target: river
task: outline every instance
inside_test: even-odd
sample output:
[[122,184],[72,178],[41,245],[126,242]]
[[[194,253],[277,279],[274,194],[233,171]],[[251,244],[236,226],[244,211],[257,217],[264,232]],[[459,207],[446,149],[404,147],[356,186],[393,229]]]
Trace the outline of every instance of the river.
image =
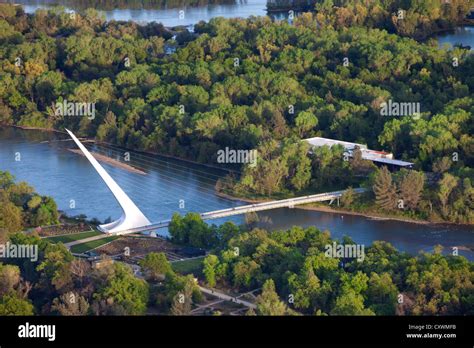
[[[8,128],[0,128],[0,170],[8,170],[19,180],[29,182],[40,194],[53,196],[60,209],[69,215],[83,214],[90,218],[97,218],[103,221],[108,218],[116,219],[122,213],[114,198],[93,168],[85,158],[68,150],[76,147],[65,135],[46,132]],[[146,175],[135,173],[107,164],[102,164],[141,209],[148,218],[154,222],[170,218],[173,212],[185,213],[190,211],[203,212],[237,206],[245,203],[217,197],[214,192],[214,183],[226,172],[177,160],[131,152],[130,164],[146,171]],[[453,246],[474,246],[474,232],[472,227],[452,225],[426,225],[387,220],[374,220],[366,217],[335,213],[329,213],[298,209],[278,209],[260,213],[259,216],[271,220],[264,225],[270,229],[285,229],[294,225],[315,226],[322,230],[329,230],[334,238],[340,238],[344,235],[348,235],[358,243],[369,245],[375,240],[386,240],[399,249],[414,254],[420,250],[431,251],[436,244],[445,246],[445,252],[449,252]],[[123,150],[88,144],[91,149],[114,156],[123,156]],[[244,223],[244,218],[240,216],[213,221],[215,224],[230,220],[236,223]],[[474,260],[474,251],[460,250],[460,254]],[[166,229],[158,233],[167,234]]]
[[440,47],[442,47],[446,44],[449,49],[455,45],[461,44],[465,46],[470,46],[471,51],[474,50],[474,26],[465,26],[463,27],[459,27],[454,30],[450,32],[441,33],[437,35],[437,39]]

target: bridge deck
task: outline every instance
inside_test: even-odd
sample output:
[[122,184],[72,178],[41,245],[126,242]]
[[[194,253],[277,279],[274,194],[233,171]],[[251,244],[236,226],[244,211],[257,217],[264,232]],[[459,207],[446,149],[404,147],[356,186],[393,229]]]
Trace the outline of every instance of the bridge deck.
[[[267,202],[252,204],[203,213],[199,214],[203,220],[208,220],[254,212],[287,207],[292,208],[297,205],[333,200],[341,197],[345,190],[337,191],[292,198]],[[171,220],[169,219],[145,226],[118,232],[113,234],[123,234],[136,233],[155,230],[161,228],[168,227]],[[358,194],[365,192],[365,188],[357,188],[353,191]]]

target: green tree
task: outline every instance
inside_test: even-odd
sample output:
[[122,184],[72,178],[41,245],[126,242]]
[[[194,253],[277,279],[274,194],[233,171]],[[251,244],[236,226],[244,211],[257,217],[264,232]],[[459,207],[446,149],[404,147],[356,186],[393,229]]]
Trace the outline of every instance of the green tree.
[[296,308],[305,310],[310,309],[312,313],[321,303],[319,303],[320,296],[322,292],[321,289],[321,283],[318,277],[314,273],[311,262],[306,262],[299,276],[292,274],[288,279],[291,293],[294,297],[294,305]]
[[30,301],[23,299],[17,297],[16,295],[12,294],[8,295],[8,294],[0,298],[0,315],[7,316],[29,316],[34,314],[34,308]]
[[336,299],[334,308],[330,312],[331,315],[374,315],[373,311],[364,307],[364,301],[362,295],[358,294],[353,290],[344,291],[340,296],[339,295]]
[[174,243],[187,245],[199,248],[210,248],[218,243],[216,231],[210,228],[202,219],[198,213],[188,213],[183,217],[176,213],[173,216],[169,226],[169,232]]
[[173,242],[179,244],[184,244],[188,243],[189,239],[189,237],[187,234],[186,227],[182,217],[177,213],[173,213],[168,229],[170,235]]
[[36,208],[40,205],[42,201],[41,196],[37,195],[35,195],[28,201],[27,206],[28,204],[28,209],[32,210]]
[[4,171],[0,171],[0,188],[2,189],[6,189],[13,185],[14,183],[14,176],[13,176],[8,172]]
[[0,204],[0,239],[4,241],[9,233],[20,231],[23,228],[22,213],[21,209],[10,202]]
[[293,188],[298,191],[304,189],[309,185],[311,177],[311,160],[308,155],[309,146],[306,142],[298,141],[297,140],[295,144],[291,144],[292,140],[290,140],[290,144],[287,144],[283,150],[283,155],[288,166],[288,174],[290,185],[285,185],[290,188]]
[[383,210],[393,210],[397,205],[397,200],[396,187],[392,180],[392,176],[386,166],[384,166],[376,172],[374,181],[373,190],[375,194],[376,198],[376,204],[380,206]]
[[368,308],[372,310],[377,315],[395,315],[395,310],[397,303],[398,290],[395,284],[393,284],[392,278],[389,273],[385,272],[380,275],[374,272],[372,272],[369,280],[368,287],[366,291],[367,302]]
[[353,189],[351,186],[347,188],[341,196],[340,201],[342,206],[346,208],[350,207],[351,206],[353,202],[355,197],[354,196],[355,194]]
[[312,112],[308,111],[301,111],[297,116],[295,119],[295,124],[297,128],[300,138],[302,138],[308,135],[309,131],[310,131],[316,127],[318,123],[318,119],[317,118]]
[[258,296],[256,301],[257,307],[256,311],[257,315],[272,316],[284,315],[287,314],[288,310],[287,306],[280,300],[278,295],[275,290],[275,284],[273,280],[269,278],[263,285],[262,289],[262,293]]
[[113,274],[109,275],[106,282],[93,297],[97,300],[104,300],[112,304],[120,306],[126,315],[140,315],[145,313],[147,306],[149,293],[148,284],[143,280],[136,278],[129,266],[119,263],[114,263],[113,270]]
[[281,154],[281,149],[277,141],[272,140],[263,144],[257,149],[258,153],[258,159],[256,167],[248,165],[244,167],[244,172],[240,181],[236,188],[238,190],[254,192],[261,195],[271,195],[276,192],[281,192],[285,177],[288,173],[288,166],[285,159]]
[[362,153],[361,149],[357,146],[356,146],[349,161],[351,170],[357,175],[361,175],[366,176],[376,168],[372,161],[363,159],[362,157]]
[[448,173],[444,173],[442,178],[438,184],[438,191],[437,195],[441,206],[441,210],[442,214],[446,217],[449,213],[448,202],[449,197],[451,193],[458,183],[458,179],[452,175]]
[[403,201],[404,207],[411,209],[416,209],[420,200],[424,185],[424,173],[411,170],[407,172],[402,172],[402,177],[399,184],[399,196]]
[[205,277],[207,284],[211,287],[215,287],[216,283],[216,269],[219,263],[219,260],[217,256],[211,254],[206,257],[203,262],[203,273]]
[[146,255],[144,259],[139,262],[139,264],[145,272],[146,276],[153,281],[160,280],[164,279],[165,276],[171,272],[173,272],[171,265],[167,259],[165,253],[159,253],[151,252]]
[[238,287],[242,286],[248,288],[250,288],[255,282],[260,272],[260,268],[259,264],[247,257],[243,258],[234,264],[233,270],[234,278],[234,286]]
[[71,290],[73,286],[73,280],[69,268],[69,264],[74,258],[67,248],[61,243],[59,244],[49,244],[45,246],[43,256],[36,268],[36,270],[39,274],[40,278],[41,289],[47,297],[51,295],[55,292],[62,292]]

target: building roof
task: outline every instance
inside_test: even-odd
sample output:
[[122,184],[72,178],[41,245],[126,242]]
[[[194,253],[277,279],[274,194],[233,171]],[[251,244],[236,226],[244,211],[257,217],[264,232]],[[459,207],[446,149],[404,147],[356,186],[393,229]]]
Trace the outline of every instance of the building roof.
[[362,149],[367,149],[367,146],[362,144],[355,143],[337,140],[333,139],[318,137],[315,137],[306,139],[303,140],[307,141],[310,145],[320,147],[326,145],[330,147],[331,147],[338,144],[343,146],[345,149],[350,150],[354,149],[356,145],[357,146]]
[[404,161],[395,159],[380,157],[376,157],[368,155],[366,155],[363,151],[362,156],[362,158],[376,162],[382,163],[399,166],[402,167],[408,167],[413,165],[413,163],[411,162]]
[[356,143],[348,142],[333,139],[318,137],[312,137],[314,138],[303,139],[307,142],[312,146],[316,147],[327,146],[331,147],[338,144],[343,146],[348,153],[352,156],[352,152],[357,145],[361,149],[362,157],[363,159],[368,160],[375,162],[393,165],[403,167],[409,167],[413,165],[413,163],[401,160],[393,159],[393,154],[382,151],[372,150],[368,149],[366,145]]

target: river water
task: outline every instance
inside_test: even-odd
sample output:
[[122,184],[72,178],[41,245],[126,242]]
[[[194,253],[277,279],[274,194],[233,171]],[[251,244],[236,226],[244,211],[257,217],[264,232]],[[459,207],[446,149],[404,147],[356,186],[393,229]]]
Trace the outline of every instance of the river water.
[[446,46],[450,48],[454,45],[461,44],[465,46],[470,46],[471,51],[474,50],[474,26],[466,26],[464,27],[460,27],[451,32],[442,33],[436,36],[440,47]]
[[[76,146],[65,135],[46,132],[8,128],[0,128],[0,170],[10,171],[19,180],[29,182],[39,193],[54,197],[60,209],[70,215],[86,214],[88,218],[97,218],[102,221],[108,218],[116,219],[122,213],[114,198],[88,161],[84,157],[67,150]],[[185,213],[190,211],[201,212],[226,208],[244,204],[243,202],[233,201],[216,196],[213,188],[217,179],[225,175],[223,171],[176,160],[131,152],[130,164],[145,171],[146,175],[135,173],[107,164],[103,166],[152,222],[169,219],[174,212]],[[272,221],[264,225],[270,229],[285,229],[294,225],[315,226],[322,230],[329,230],[334,238],[340,238],[344,235],[349,235],[358,243],[369,245],[375,240],[386,240],[401,250],[416,254],[420,250],[431,251],[436,244],[442,244],[448,253],[453,246],[474,246],[474,232],[472,227],[449,225],[424,225],[387,220],[381,221],[363,217],[336,213],[326,213],[300,209],[278,209],[260,213],[259,216]],[[88,147],[102,153],[123,158],[124,150],[88,144]],[[242,216],[212,221],[217,224],[229,220],[239,224],[245,222]],[[470,251],[460,250],[460,254],[474,261],[474,252]],[[166,229],[158,232],[166,235]]]

